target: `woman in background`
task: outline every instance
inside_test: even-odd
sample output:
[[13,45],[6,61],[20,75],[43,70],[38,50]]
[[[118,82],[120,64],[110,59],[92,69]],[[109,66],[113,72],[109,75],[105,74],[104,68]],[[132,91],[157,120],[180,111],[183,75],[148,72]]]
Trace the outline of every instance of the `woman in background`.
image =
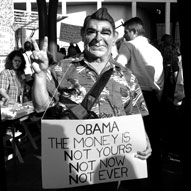
[[10,52],[6,58],[5,64],[5,68],[0,74],[0,100],[2,100],[4,105],[19,103],[22,103],[23,99],[23,94],[25,90],[25,76],[24,71],[26,63],[23,54],[18,50],[12,50],[14,51]]

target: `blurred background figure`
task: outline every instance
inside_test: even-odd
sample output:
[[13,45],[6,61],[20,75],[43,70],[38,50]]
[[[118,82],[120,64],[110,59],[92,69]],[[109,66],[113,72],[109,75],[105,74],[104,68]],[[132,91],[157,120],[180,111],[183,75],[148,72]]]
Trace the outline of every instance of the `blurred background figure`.
[[63,59],[64,58],[66,57],[66,50],[63,46],[62,48],[61,46],[60,51],[63,55]]
[[69,58],[75,58],[79,53],[80,55],[81,51],[78,45],[73,43],[70,43],[69,47],[68,48],[68,52],[66,57]]
[[23,54],[26,64],[25,71],[24,69],[25,75],[27,75],[32,76],[33,72],[33,70],[31,66],[31,61],[30,57],[32,53],[33,47],[32,43],[30,41],[26,41],[24,44],[24,50]]
[[11,52],[7,56],[5,64],[5,69],[1,71],[0,76],[0,98],[3,102],[4,105],[19,103],[22,103],[24,99],[26,99],[27,94],[27,90],[25,80],[25,75],[24,71],[26,64],[23,54],[18,50],[15,50]]
[[179,46],[177,46],[177,50],[179,62],[178,61],[179,71],[177,78],[175,90],[174,97],[174,105],[179,107],[180,106],[182,105],[182,102],[185,96],[184,87],[184,81],[183,72],[182,61],[182,57],[181,53],[179,49]]
[[33,49],[33,45],[30,40],[27,40],[24,44],[24,50],[23,55],[25,59],[26,65],[24,72],[25,70],[25,80],[28,86],[27,85],[28,97],[30,97],[30,101],[31,99],[31,90],[33,83],[34,80],[33,75],[34,71],[33,71],[31,63],[31,59],[30,57],[32,53]]
[[65,55],[60,51],[60,47],[57,43],[57,62],[58,62],[63,59],[64,59]]
[[164,86],[163,91],[162,100],[161,100],[165,107],[169,107],[173,106],[175,89],[178,75],[179,71],[179,66],[178,64],[179,62],[177,49],[175,45],[174,40],[172,36],[168,34],[164,34],[162,37],[158,47],[163,57],[164,78]]
[[179,49],[179,47],[175,44],[174,39],[171,35],[165,33],[162,37],[158,47],[161,52],[163,57],[164,73],[165,78],[164,83],[163,96],[162,94],[161,106],[162,110],[161,115],[162,119],[166,122],[161,126],[161,141],[162,145],[161,147],[163,158],[169,157],[174,158],[178,158],[181,149],[179,144],[177,141],[179,138],[179,130],[181,121],[180,117],[181,115],[181,111],[180,107],[182,103],[184,96],[184,89],[183,74],[181,56]]

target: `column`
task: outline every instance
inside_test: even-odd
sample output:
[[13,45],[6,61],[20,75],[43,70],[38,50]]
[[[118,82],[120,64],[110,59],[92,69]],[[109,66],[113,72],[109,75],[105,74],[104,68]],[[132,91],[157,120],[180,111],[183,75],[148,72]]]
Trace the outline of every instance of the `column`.
[[133,1],[132,4],[132,9],[131,7],[132,11],[132,17],[136,17],[137,13],[136,14],[137,9],[137,5],[135,1]]
[[170,28],[171,30],[170,25],[170,2],[166,2],[165,7],[165,32],[166,34],[170,34],[171,32]]
[[26,1],[26,10],[27,12],[31,12],[31,1]]
[[101,8],[102,6],[102,0],[97,0],[97,9]]
[[62,0],[61,3],[61,13],[62,15],[66,15],[67,14],[66,11],[66,0]]

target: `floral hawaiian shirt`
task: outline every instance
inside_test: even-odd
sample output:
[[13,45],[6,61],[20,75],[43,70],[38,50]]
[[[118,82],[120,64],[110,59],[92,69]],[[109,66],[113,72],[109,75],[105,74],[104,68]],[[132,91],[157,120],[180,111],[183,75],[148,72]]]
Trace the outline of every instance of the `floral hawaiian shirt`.
[[[148,115],[148,110],[141,90],[137,80],[130,70],[122,67],[115,61],[111,57],[107,65],[102,72],[102,73],[106,71],[111,68],[113,68],[113,72],[110,78],[104,88],[99,97],[91,109],[100,118],[116,116],[128,115],[133,114],[137,114],[141,113],[143,116]],[[97,72],[84,60],[83,55],[79,58],[72,61],[63,60],[56,66],[51,67],[49,70],[50,71],[47,80],[47,85],[50,96],[54,100],[59,101],[61,95],[74,102],[80,104],[86,95],[90,90],[98,78]],[[56,70],[60,67],[60,71]]]

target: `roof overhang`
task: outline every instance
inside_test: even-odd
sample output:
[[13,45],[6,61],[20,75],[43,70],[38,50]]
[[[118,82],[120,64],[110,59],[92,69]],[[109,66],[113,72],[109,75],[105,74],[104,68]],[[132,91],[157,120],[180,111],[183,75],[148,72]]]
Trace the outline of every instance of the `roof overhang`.
[[[35,30],[39,28],[38,12],[31,12],[20,10],[16,10],[15,8],[14,13],[14,17],[13,30],[15,31],[20,28],[24,28],[30,30]],[[57,14],[57,22],[58,22],[68,17],[66,16],[65,16]]]

